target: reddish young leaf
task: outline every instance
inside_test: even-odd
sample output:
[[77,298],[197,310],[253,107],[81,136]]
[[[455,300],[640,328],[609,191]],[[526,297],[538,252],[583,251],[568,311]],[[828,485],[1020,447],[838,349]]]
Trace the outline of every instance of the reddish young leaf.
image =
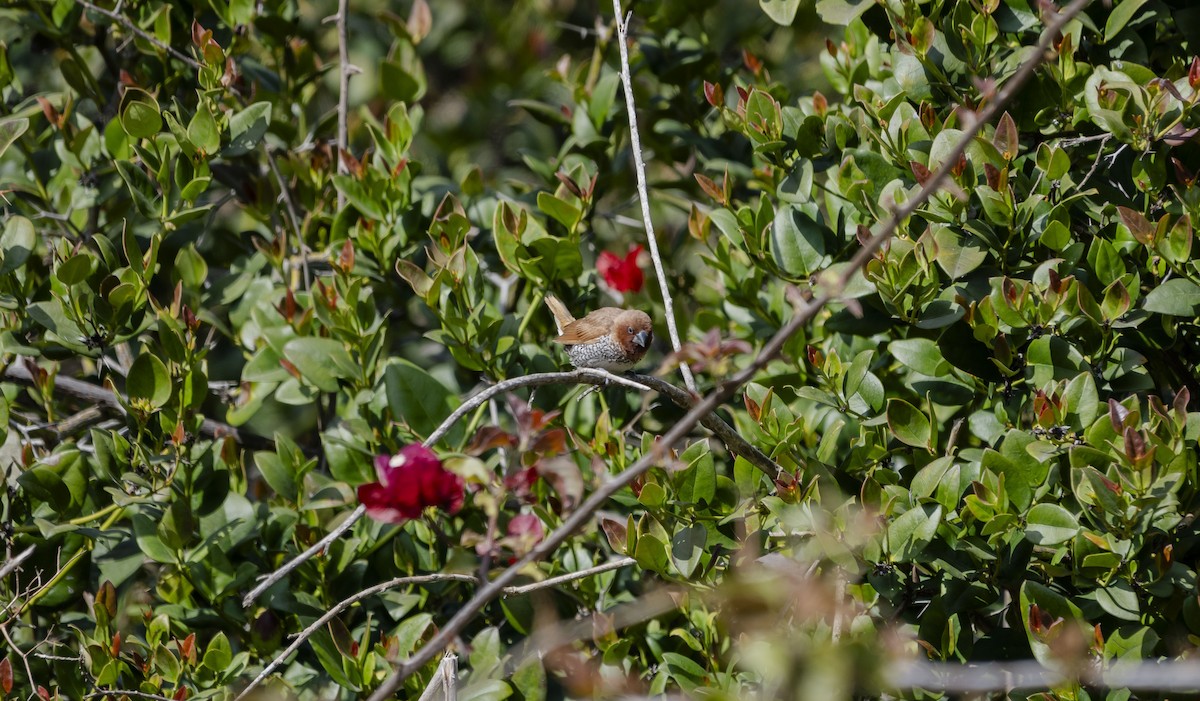
[[704,81],[703,86],[704,95],[707,102],[714,107],[722,107],[724,104],[724,90],[720,85]]

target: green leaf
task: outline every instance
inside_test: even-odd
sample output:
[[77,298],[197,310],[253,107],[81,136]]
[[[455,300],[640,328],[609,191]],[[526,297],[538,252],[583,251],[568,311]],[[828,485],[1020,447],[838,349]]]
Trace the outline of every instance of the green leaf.
[[339,192],[343,193],[350,202],[362,215],[375,220],[382,220],[385,216],[382,204],[365,186],[362,182],[349,175],[334,175],[333,181]]
[[283,348],[284,358],[293,364],[305,380],[323,392],[336,392],[339,386],[338,380],[350,377],[353,372],[354,363],[344,344],[334,339],[317,337],[299,337],[288,341]]
[[936,262],[950,278],[956,280],[977,269],[987,258],[988,250],[974,239],[968,236],[961,236],[950,227],[937,227],[934,232],[934,239],[937,244]]
[[922,374],[936,377],[947,374],[949,370],[949,365],[943,357],[940,350],[935,342],[929,339],[921,338],[894,340],[888,347],[888,351],[904,366]]
[[772,227],[772,254],[777,265],[787,273],[796,277],[807,277],[816,272],[825,261],[825,228],[812,217],[798,207],[791,206],[778,209]]
[[187,132],[188,138],[197,149],[209,155],[214,155],[220,147],[220,132],[215,120],[212,115],[205,106],[201,105],[197,110],[188,126]]
[[64,261],[55,269],[55,275],[64,285],[71,286],[85,281],[96,268],[96,259],[86,253],[79,253]]
[[164,363],[151,353],[144,352],[134,360],[127,376],[126,387],[131,402],[141,402],[149,409],[160,409],[170,398],[172,391],[172,384],[170,375]]
[[1104,43],[1109,42],[1122,31],[1138,11],[1148,0],[1122,0],[1110,13],[1104,29]]
[[32,222],[25,217],[15,215],[8,217],[3,232],[0,236],[0,276],[6,275],[15,271],[22,267],[32,254],[35,248],[37,239]]
[[887,423],[893,434],[900,441],[911,446],[931,450],[932,429],[929,419],[918,409],[906,401],[899,399],[893,398],[888,400],[887,409]]
[[25,492],[37,499],[49,504],[57,513],[68,509],[72,498],[70,492],[60,475],[49,467],[39,466],[18,473],[17,480]]
[[543,191],[538,193],[537,198],[538,209],[560,223],[569,230],[573,230],[580,220],[582,213],[579,208],[557,197],[551,193]]
[[1095,589],[1095,595],[1096,601],[1105,612],[1117,618],[1137,622],[1140,618],[1140,603],[1136,593],[1127,581],[1117,579],[1110,585]]
[[1160,637],[1151,627],[1133,624],[1122,626],[1115,631],[1110,633],[1105,641],[1104,650],[1104,656],[1106,660],[1125,660],[1134,661],[1152,658],[1160,641]]
[[660,574],[667,574],[670,565],[666,545],[656,536],[649,533],[644,533],[639,535],[634,555],[633,555],[640,568]]
[[158,536],[157,527],[158,523],[142,513],[138,513],[132,518],[134,535],[138,548],[148,557],[157,562],[165,564],[178,562],[175,551],[167,546]]
[[24,117],[9,117],[4,119],[0,120],[0,157],[2,157],[7,149],[28,129],[29,123],[29,119]]
[[785,26],[790,26],[793,22],[800,5],[800,0],[759,0],[760,7],[768,17],[778,24]]
[[1073,514],[1058,504],[1040,503],[1033,506],[1030,510],[1027,517],[1026,537],[1035,544],[1044,545],[1056,545],[1069,541],[1077,535],[1080,529],[1080,525]]
[[232,660],[232,650],[227,637],[224,632],[218,632],[210,642],[204,654],[202,661],[203,666],[214,672],[224,673]]
[[161,131],[163,126],[163,121],[158,103],[150,94],[142,90],[132,88],[127,91],[121,114],[121,120],[122,126],[128,135],[134,138],[146,138],[154,135]]
[[231,117],[229,121],[230,142],[223,152],[224,156],[235,156],[244,154],[256,148],[269,128],[271,117],[271,102],[255,102]]
[[874,0],[817,0],[816,10],[822,21],[832,25],[847,26],[870,8],[876,4]]
[[1182,278],[1173,278],[1152,289],[1145,297],[1144,307],[1146,311],[1174,316],[1193,317],[1200,313],[1200,286],[1190,280]]
[[923,504],[910,509],[891,522],[887,530],[887,546],[893,558],[899,561],[911,561],[925,549],[935,536],[942,517],[942,506],[933,504]]
[[706,441],[698,441],[690,446],[682,453],[681,458],[688,466],[680,473],[678,495],[680,501],[693,504],[708,503],[715,497],[716,485],[716,471],[714,459]]
[[255,464],[267,483],[275,492],[289,501],[296,502],[298,494],[298,486],[294,475],[277,453],[266,451],[261,451],[254,454]]
[[707,531],[702,525],[696,524],[677,531],[672,538],[671,549],[671,558],[679,572],[686,578],[690,578],[701,560],[707,540]]
[[[388,404],[395,420],[407,425],[420,436],[428,436],[460,404],[457,395],[424,370],[405,360],[394,360],[385,367],[384,380]],[[449,433],[449,442],[455,442],[461,433],[461,429]]]

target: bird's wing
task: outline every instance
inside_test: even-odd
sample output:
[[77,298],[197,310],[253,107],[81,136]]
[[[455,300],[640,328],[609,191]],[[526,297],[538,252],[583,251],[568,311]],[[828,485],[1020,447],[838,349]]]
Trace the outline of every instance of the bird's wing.
[[553,340],[559,343],[570,345],[589,343],[611,333],[615,319],[624,311],[613,307],[605,307],[593,311],[584,317],[566,324],[562,330],[562,334]]

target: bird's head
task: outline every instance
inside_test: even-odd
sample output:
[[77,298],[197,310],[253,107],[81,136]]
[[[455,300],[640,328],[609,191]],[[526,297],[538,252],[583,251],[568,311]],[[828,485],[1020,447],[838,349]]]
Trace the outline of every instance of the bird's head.
[[642,357],[653,342],[653,333],[651,319],[646,313],[638,310],[628,310],[623,312],[615,318],[613,333],[616,340],[622,349],[630,356]]

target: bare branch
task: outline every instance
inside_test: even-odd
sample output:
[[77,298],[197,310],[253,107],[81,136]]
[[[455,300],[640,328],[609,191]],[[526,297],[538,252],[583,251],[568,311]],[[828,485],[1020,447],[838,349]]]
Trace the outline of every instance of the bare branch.
[[423,443],[428,447],[433,445],[438,441],[461,419],[495,396],[520,388],[542,386],[556,384],[586,384],[601,385],[611,383],[616,384],[640,391],[650,391],[649,387],[634,381],[600,369],[582,368],[573,371],[552,373],[543,373],[512,378],[500,382],[488,387],[469,398],[438,426]]
[[[54,380],[54,392],[82,402],[89,403],[119,416],[124,416],[126,412],[124,406],[114,393],[105,388],[72,378],[59,375]],[[274,449],[274,440],[246,432],[236,427],[210,419],[205,419],[201,427],[201,434],[214,439],[230,436],[237,442],[248,447],[260,449]],[[4,369],[0,379],[36,389],[37,384],[29,370],[23,364],[15,363]]]
[[85,699],[110,697],[115,698],[129,697],[133,698],[148,699],[154,701],[173,701],[172,699],[163,696],[134,690],[118,689],[111,690],[102,690],[90,693],[83,697]]
[[763,347],[755,360],[700,401],[661,438],[656,448],[592,493],[561,525],[527,554],[485,586],[452,617],[429,642],[398,667],[394,674],[373,693],[368,701],[385,701],[407,678],[444,650],[489,601],[500,595],[524,566],[550,554],[589,522],[593,514],[614,495],[659,461],[662,452],[685,436],[695,424],[748,381],[763,367],[780,353],[785,343],[802,328],[856,276],[885,241],[890,238],[903,221],[940,190],[951,169],[982,127],[983,123],[995,116],[1046,57],[1052,41],[1062,27],[1091,1],[1075,0],[1046,27],[1032,56],[1024,63],[991,103],[979,114],[976,122],[966,128],[946,161],[914,196],[894,211],[833,282],[835,293],[825,292],[808,303],[802,303],[792,318]]
[[304,239],[302,222],[288,186],[267,141],[264,139],[263,146],[269,168],[279,188],[288,216],[292,225],[292,232],[300,255],[287,258],[285,262],[290,264],[294,260],[298,260],[300,264],[303,278],[304,291],[309,291],[311,286],[311,276],[308,263],[311,252]]
[[545,580],[524,585],[506,587],[503,591],[504,597],[526,594],[531,592],[553,587],[568,582],[574,581],[635,564],[636,560],[630,557],[625,557],[586,569],[557,576]]
[[105,9],[93,4],[87,0],[77,0],[78,4],[90,10],[98,13],[116,22],[123,27],[160,49],[166,52],[197,70],[205,67],[193,58],[177,50],[160,40],[152,34],[140,28],[124,15]]
[[315,544],[266,577],[247,594],[242,601],[243,607],[247,607],[265,591],[302,564],[323,551],[343,534],[356,524],[366,514],[366,507],[360,504],[345,520]]
[[[621,77],[629,119],[630,137],[642,217],[650,254],[654,265],[664,306],[667,325],[674,351],[679,352],[682,347],[675,320],[673,300],[668,285],[651,218],[645,163],[643,158],[630,70],[628,51],[627,21],[623,17],[620,0],[613,0],[618,38]],[[696,383],[689,366],[682,362],[679,367],[687,389],[693,393],[697,392]]]
[[27,559],[35,552],[35,546],[29,546],[23,551],[6,562],[0,568],[0,579],[2,579],[14,571]]
[[[337,172],[340,174],[348,172],[348,168],[343,158],[348,146],[348,105],[349,83],[354,67],[349,63],[348,50],[348,35],[347,24],[348,0],[339,0],[336,19],[339,53],[339,96],[337,112]],[[345,196],[339,187],[337,194],[337,205],[340,212],[345,206]]]

